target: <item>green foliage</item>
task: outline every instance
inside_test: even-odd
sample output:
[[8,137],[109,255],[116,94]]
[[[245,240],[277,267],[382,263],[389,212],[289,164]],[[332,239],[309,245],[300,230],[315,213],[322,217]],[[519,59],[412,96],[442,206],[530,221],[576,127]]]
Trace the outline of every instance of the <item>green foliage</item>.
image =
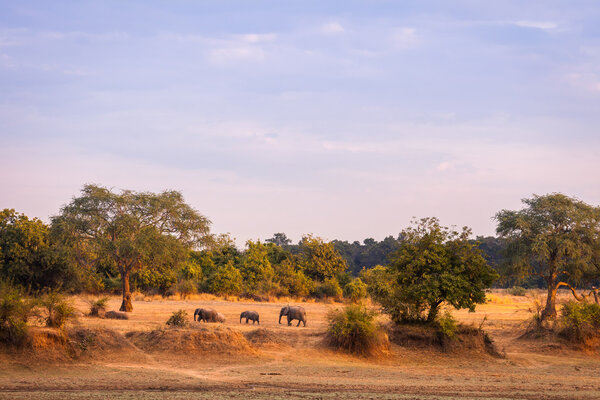
[[60,240],[64,248],[68,248],[70,257],[82,268],[93,269],[106,262],[112,262],[118,270],[123,282],[123,303],[120,310],[132,311],[129,283],[130,273],[143,267],[148,270],[162,270],[175,269],[179,264],[187,259],[189,247],[209,244],[209,220],[185,203],[180,192],[166,191],[159,194],[126,190],[116,193],[104,187],[93,185],[85,185],[80,196],[75,198],[67,205],[62,208],[60,214],[52,219],[52,229],[55,237]]
[[131,280],[134,287],[143,292],[154,292],[158,291],[162,296],[167,296],[169,289],[177,283],[176,271],[170,267],[155,266],[157,267],[144,267],[132,274]]
[[548,291],[546,306],[541,315],[542,319],[552,318],[556,317],[556,290],[563,285],[572,285],[597,279],[600,274],[600,208],[591,206],[579,200],[557,193],[541,196],[534,195],[531,199],[522,199],[526,207],[519,211],[503,210],[497,213],[495,217],[498,222],[497,233],[506,241],[507,273],[522,279],[530,275],[542,276]]
[[43,222],[36,218],[32,219],[11,209],[0,210],[0,279],[5,279],[33,290],[59,287],[70,288],[78,281],[76,272],[62,255],[60,249],[52,243],[49,228]]
[[250,240],[247,243],[247,249],[244,254],[239,269],[243,277],[245,291],[250,294],[263,293],[269,292],[272,287],[274,272],[268,257],[268,247],[260,242],[254,242]]
[[23,345],[29,339],[28,326],[28,320],[34,313],[35,301],[27,297],[22,289],[13,286],[4,281],[0,281],[0,343],[4,343],[17,346]]
[[367,294],[367,286],[360,278],[356,278],[351,281],[344,286],[343,293],[346,298],[353,302],[357,302],[365,298]]
[[190,260],[182,264],[179,272],[179,276],[183,279],[188,280],[192,280],[197,282],[201,282],[204,275],[203,270],[201,264],[196,261],[190,257]]
[[67,320],[74,318],[75,314],[75,308],[66,300],[62,294],[57,291],[48,291],[43,297],[40,304],[46,309],[47,313],[46,324],[48,327],[63,328]]
[[314,286],[313,293],[315,297],[320,299],[327,298],[338,300],[340,300],[342,296],[343,292],[338,282],[335,278],[329,278],[331,279],[326,279],[322,282],[318,283]]
[[520,286],[513,286],[513,287],[508,289],[508,293],[513,296],[526,296],[527,292],[528,291],[524,288]]
[[455,338],[457,332],[459,327],[458,323],[449,312],[446,312],[442,315],[437,317],[436,324],[438,326],[439,332],[444,338],[453,339]]
[[219,267],[215,273],[208,279],[208,288],[211,293],[221,295],[239,295],[243,289],[243,285],[242,276],[238,269],[233,266],[233,261],[229,261],[225,266]]
[[105,312],[106,310],[107,305],[108,301],[108,297],[101,297],[103,298],[95,299],[90,299],[87,301],[90,307],[90,311],[89,315],[92,316],[99,316],[100,312]]
[[562,306],[561,315],[559,322],[561,327],[560,334],[564,337],[576,343],[584,343],[590,339],[596,338],[600,336],[600,305],[582,302],[570,301]]
[[[332,242],[336,250],[344,258],[348,266],[348,270],[357,276],[362,268],[371,268],[377,265],[387,264],[389,260],[389,256],[397,250],[399,245],[400,239],[396,239],[392,236],[388,236],[379,242],[371,238],[367,238],[361,243],[357,241],[350,243],[346,241],[335,240]],[[342,281],[339,282],[344,286]]]
[[312,279],[319,281],[336,277],[337,274],[343,272],[347,269],[347,265],[345,261],[335,249],[333,243],[324,242],[323,239],[309,235],[303,237],[300,246],[299,263],[305,274]]
[[330,345],[336,348],[344,350],[354,354],[366,355],[370,355],[387,346],[387,337],[376,323],[375,319],[376,313],[367,309],[366,307],[355,305],[350,305],[341,310],[332,310],[327,316],[328,321],[327,338]]
[[457,309],[466,308],[473,311],[476,304],[485,302],[485,289],[497,278],[497,274],[487,264],[480,251],[469,240],[470,230],[465,227],[460,233],[441,226],[436,218],[424,218],[413,226],[402,231],[401,235],[403,240],[398,251],[393,257],[389,267],[380,268],[372,273],[364,275],[366,283],[374,285],[369,291],[374,300],[380,303],[384,312],[388,313],[395,323],[426,320],[432,322],[436,319],[440,305],[445,302]]
[[293,262],[289,259],[285,259],[282,263],[274,266],[275,274],[275,278],[279,286],[280,294],[285,295],[299,296],[304,297],[309,295],[313,289],[314,285],[313,281],[308,278],[301,270],[296,269]]
[[188,323],[188,315],[186,311],[182,309],[179,310],[175,312],[174,311],[168,320],[167,319],[166,325],[173,327],[185,327]]

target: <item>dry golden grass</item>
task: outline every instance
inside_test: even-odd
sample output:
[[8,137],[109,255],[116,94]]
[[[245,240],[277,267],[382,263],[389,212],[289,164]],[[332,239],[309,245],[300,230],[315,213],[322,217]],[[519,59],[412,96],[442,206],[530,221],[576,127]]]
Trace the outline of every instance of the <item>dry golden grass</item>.
[[[160,398],[311,398],[460,398],[587,399],[600,398],[600,358],[551,343],[518,339],[531,315],[530,310],[541,292],[531,291],[524,297],[511,296],[502,290],[493,290],[488,295],[489,301],[471,313],[465,310],[452,312],[460,322],[478,325],[485,319],[484,328],[507,356],[504,360],[481,353],[444,353],[434,349],[416,349],[392,345],[385,357],[365,359],[330,350],[323,343],[327,312],[342,305],[338,303],[303,302],[285,299],[264,303],[240,299],[220,299],[210,295],[196,295],[189,299],[134,296],[134,310],[127,321],[87,317],[89,306],[84,295],[71,298],[81,316],[66,327],[94,350],[94,357],[50,360],[51,364],[38,363],[33,355],[0,353],[0,398],[68,398],[76,392],[78,397],[103,398],[151,398],[160,389]],[[302,304],[307,312],[307,327],[288,327],[284,319],[278,324],[279,308],[288,304]],[[205,324],[192,321],[193,310],[199,307],[211,307],[224,314],[227,320],[224,324]],[[181,309],[186,310],[190,317],[190,328],[169,330],[165,324],[172,312]],[[247,309],[260,312],[261,326],[239,323],[239,314]],[[106,310],[117,310],[121,302],[119,296],[111,296]],[[124,342],[124,351],[115,351],[100,358],[104,348],[118,348]],[[50,334],[39,338],[47,344],[57,339]],[[559,302],[569,300],[567,292],[559,294]],[[77,349],[81,342],[69,343]]]

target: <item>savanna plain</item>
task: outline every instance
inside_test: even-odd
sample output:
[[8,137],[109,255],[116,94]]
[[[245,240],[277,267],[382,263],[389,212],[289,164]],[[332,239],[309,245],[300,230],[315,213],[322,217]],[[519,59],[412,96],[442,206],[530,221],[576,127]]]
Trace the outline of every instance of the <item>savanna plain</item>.
[[[185,300],[135,296],[134,311],[126,321],[86,316],[90,308],[83,295],[71,298],[80,315],[69,323],[64,332],[41,327],[34,328],[33,348],[26,350],[3,350],[0,354],[0,398],[21,399],[62,399],[69,398],[102,399],[205,399],[228,398],[253,399],[313,398],[380,399],[600,399],[600,354],[574,347],[555,338],[528,338],[522,337],[539,293],[531,290],[526,296],[514,296],[501,289],[488,292],[486,304],[478,305],[475,312],[453,311],[455,318],[465,324],[483,325],[499,353],[493,356],[475,345],[444,349],[439,347],[391,342],[390,348],[372,357],[355,356],[329,348],[325,342],[328,311],[344,306],[338,303],[288,302],[304,306],[307,313],[307,327],[286,326],[285,316],[278,324],[279,309],[289,301],[257,302],[200,295]],[[193,311],[198,307],[212,307],[226,316],[225,324],[193,322]],[[179,309],[187,310],[188,327],[172,328],[164,325],[168,318]],[[239,321],[240,312],[251,309],[260,312],[260,326]],[[119,297],[110,297],[108,310],[118,310],[121,301]],[[559,297],[562,302],[569,298],[566,292]],[[388,323],[382,315],[379,322]]]

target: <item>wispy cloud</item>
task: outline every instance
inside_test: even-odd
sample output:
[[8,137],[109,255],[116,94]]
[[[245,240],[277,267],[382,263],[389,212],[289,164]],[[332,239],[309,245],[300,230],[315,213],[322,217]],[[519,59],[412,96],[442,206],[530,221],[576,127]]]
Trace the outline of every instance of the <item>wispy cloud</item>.
[[522,20],[514,21],[508,23],[520,27],[529,28],[543,30],[548,31],[557,29],[560,26],[556,22],[548,21],[523,20]]
[[345,30],[343,26],[338,22],[330,22],[325,24],[321,27],[321,31],[326,34],[340,34],[345,32]]

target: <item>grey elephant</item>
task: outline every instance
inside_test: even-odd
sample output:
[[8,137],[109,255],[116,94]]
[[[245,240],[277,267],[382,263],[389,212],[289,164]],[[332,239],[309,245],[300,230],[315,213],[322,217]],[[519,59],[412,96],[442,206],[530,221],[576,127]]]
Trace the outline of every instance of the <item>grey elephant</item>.
[[291,326],[291,320],[298,320],[298,327],[302,321],[304,328],[306,325],[306,313],[304,308],[300,306],[284,306],[280,311],[279,320],[279,324],[281,324],[281,316],[287,316],[288,326]]
[[200,308],[195,311],[194,318],[196,321],[196,314],[198,317],[198,322],[202,321],[205,322],[224,322],[225,320],[224,316],[220,313],[213,309],[204,309]]
[[241,323],[243,318],[247,319],[246,320],[246,324],[250,320],[252,320],[254,325],[254,323],[258,323],[260,326],[259,316],[258,312],[254,311],[245,311],[240,314],[240,323]]
[[202,317],[204,310],[203,308],[197,308],[194,313],[194,321],[196,321],[196,317],[198,321],[200,321]]

